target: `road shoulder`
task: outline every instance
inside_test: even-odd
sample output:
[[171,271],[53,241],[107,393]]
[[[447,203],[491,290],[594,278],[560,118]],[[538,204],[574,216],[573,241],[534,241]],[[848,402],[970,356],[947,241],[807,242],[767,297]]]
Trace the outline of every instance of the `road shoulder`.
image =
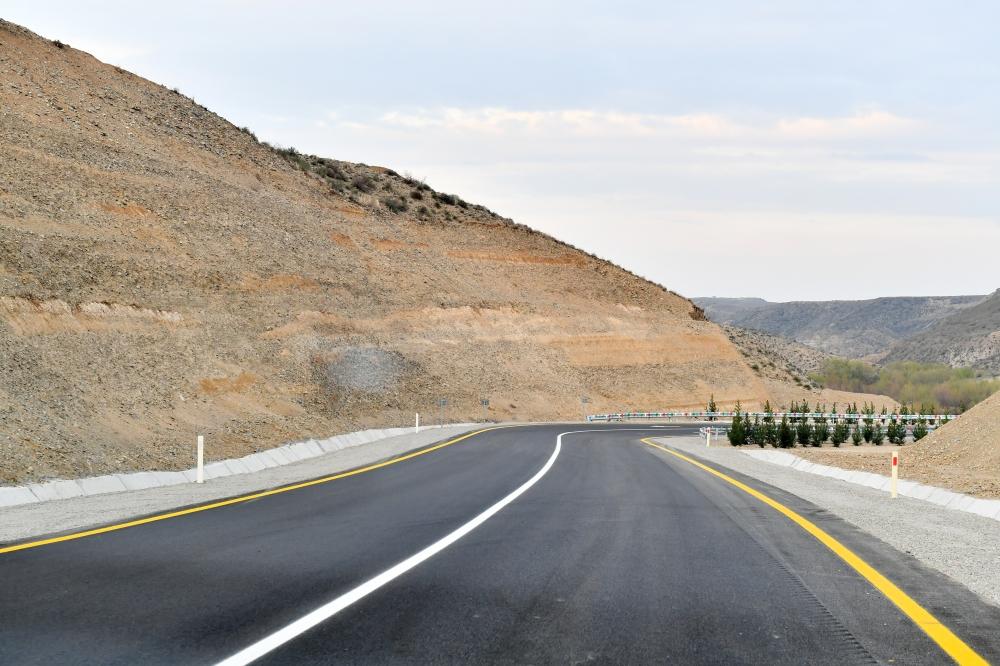
[[996,555],[1000,550],[1000,522],[976,515],[958,512],[905,496],[890,500],[888,493],[812,474],[754,459],[731,447],[707,448],[700,437],[657,438],[660,443],[784,490],[828,511],[900,551],[914,556],[918,561],[956,581],[993,605],[1000,606],[1000,560]]
[[31,538],[80,530],[268,489],[340,472],[392,458],[446,439],[477,430],[481,425],[463,425],[428,429],[420,432],[393,437],[253,473],[236,475],[207,480],[204,484],[187,483],[169,486],[26,504],[5,508],[0,526],[0,544],[22,541]]

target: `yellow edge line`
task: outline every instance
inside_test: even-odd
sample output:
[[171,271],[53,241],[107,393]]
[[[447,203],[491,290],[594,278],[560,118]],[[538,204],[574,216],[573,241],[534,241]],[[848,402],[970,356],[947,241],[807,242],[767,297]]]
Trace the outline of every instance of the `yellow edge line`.
[[0,548],[0,554],[8,553],[78,539],[169,519],[205,511],[325,483],[375,470],[432,452],[489,431],[512,426],[496,426],[475,431],[435,445],[384,461],[353,470],[308,481],[232,498],[208,504],[101,527],[69,534]]
[[826,546],[883,594],[936,643],[957,663],[963,665],[989,665],[985,660],[928,611],[854,552],[810,521],[779,502],[735,479],[687,456],[653,442],[648,438],[642,438],[642,442],[692,464],[742,490],[784,515]]

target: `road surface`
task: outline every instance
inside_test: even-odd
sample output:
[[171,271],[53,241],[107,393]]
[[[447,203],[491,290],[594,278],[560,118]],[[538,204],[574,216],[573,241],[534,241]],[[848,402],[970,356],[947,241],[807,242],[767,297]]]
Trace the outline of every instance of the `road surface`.
[[715,468],[807,520],[893,584],[958,642],[942,643],[875,584],[799,524],[739,486],[642,439],[694,433],[691,427],[547,425],[490,430],[391,465],[334,480],[124,529],[0,553],[0,664],[32,664],[277,663],[764,663],[768,664],[951,663],[955,654],[1000,661],[1000,611],[944,577],[804,501],[760,482]]

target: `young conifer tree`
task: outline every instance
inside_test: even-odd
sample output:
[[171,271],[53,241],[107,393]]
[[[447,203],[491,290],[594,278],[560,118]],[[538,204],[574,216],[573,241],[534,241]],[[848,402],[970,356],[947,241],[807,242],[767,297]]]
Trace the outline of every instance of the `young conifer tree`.
[[777,430],[778,441],[781,448],[793,448],[795,445],[795,432],[789,424],[787,416],[783,416]]

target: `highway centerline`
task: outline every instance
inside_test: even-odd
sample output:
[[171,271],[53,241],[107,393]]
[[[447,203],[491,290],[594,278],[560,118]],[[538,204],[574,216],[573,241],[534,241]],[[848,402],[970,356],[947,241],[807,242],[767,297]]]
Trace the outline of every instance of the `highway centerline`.
[[557,436],[554,450],[545,464],[529,479],[515,490],[457,529],[413,555],[284,627],[218,663],[218,666],[242,666],[250,663],[294,639],[355,603],[437,554],[474,530],[511,503],[533,486],[550,470],[560,453],[562,436],[591,430],[562,432]]

